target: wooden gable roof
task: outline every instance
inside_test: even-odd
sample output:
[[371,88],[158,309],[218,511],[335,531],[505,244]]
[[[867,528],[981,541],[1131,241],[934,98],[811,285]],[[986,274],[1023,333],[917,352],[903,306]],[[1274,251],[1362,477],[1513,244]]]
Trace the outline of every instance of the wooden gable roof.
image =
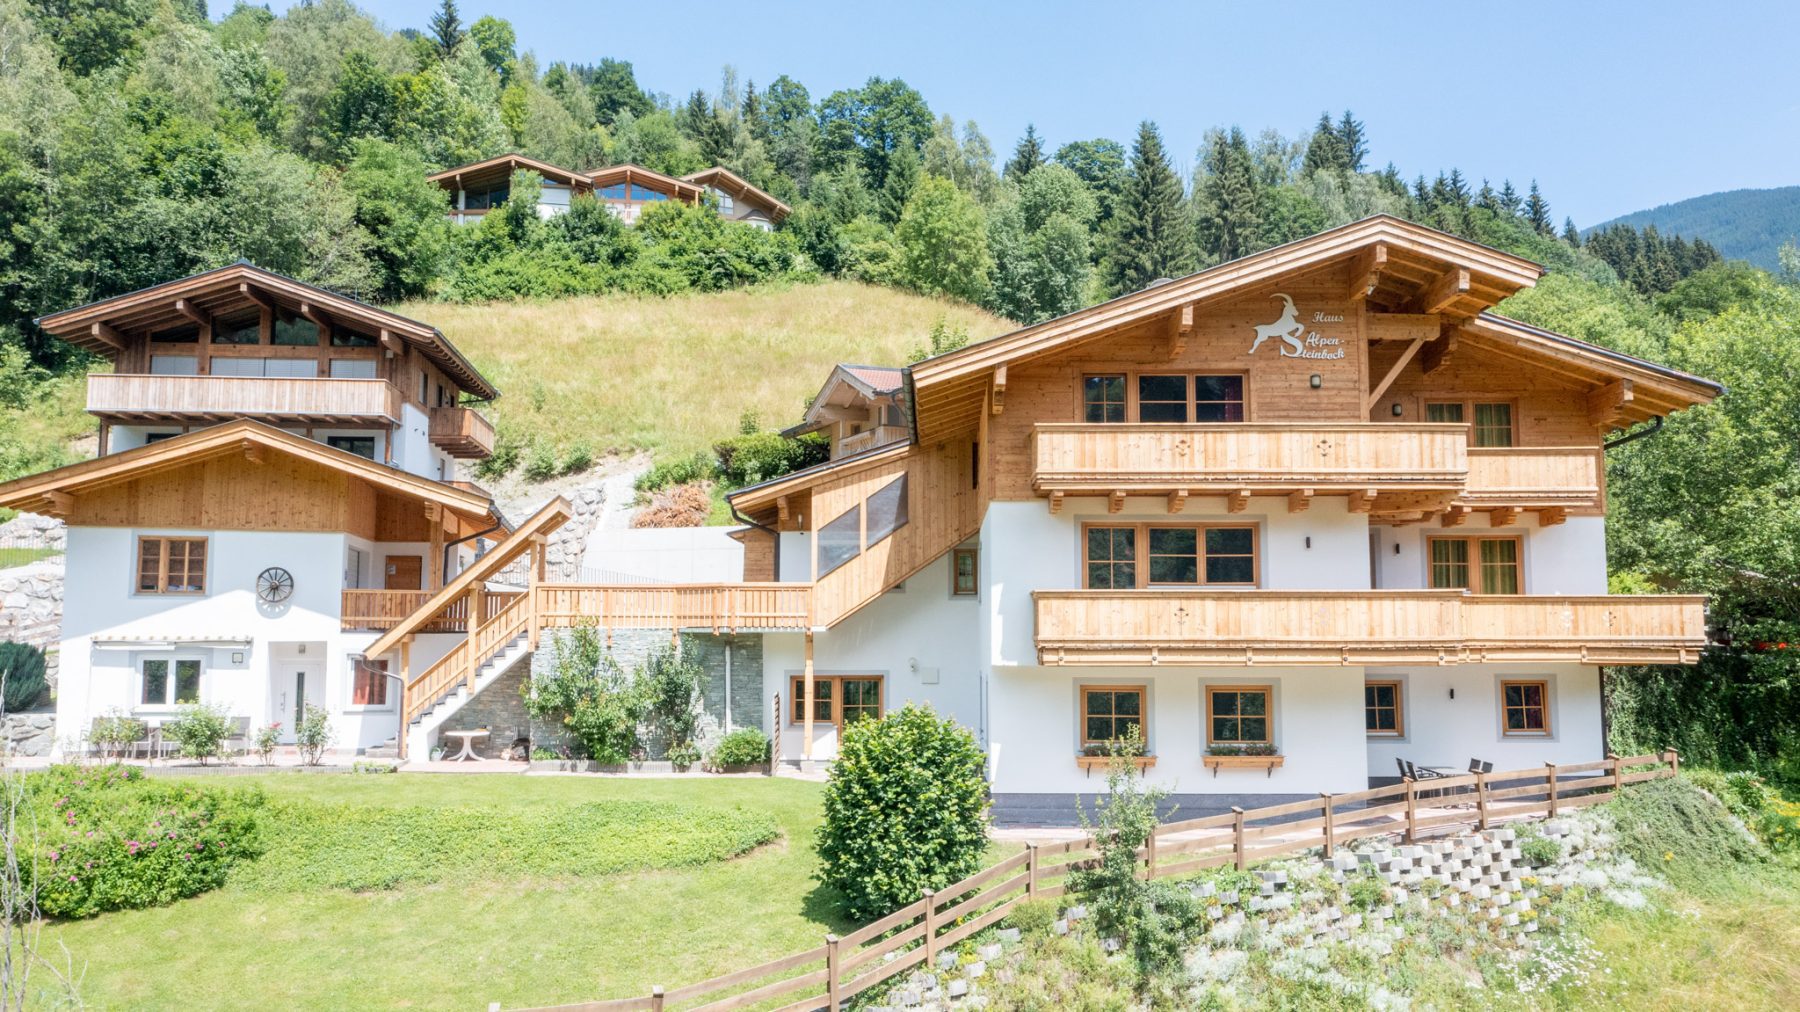
[[[279,459],[294,466],[282,469],[286,481],[303,482],[309,474],[329,474],[352,479],[372,492],[371,504],[394,499],[435,506],[468,533],[495,530],[490,536],[504,537],[504,521],[490,497],[472,490],[424,478],[250,419],[240,419],[0,484],[0,507],[67,518],[79,499],[135,482],[165,478],[224,460],[239,469]],[[271,515],[270,528],[282,528],[279,519]],[[188,484],[177,479],[170,487]]]
[[316,322],[327,335],[333,321],[355,326],[379,338],[384,346],[396,351],[409,344],[417,348],[463,390],[480,399],[495,399],[500,393],[437,328],[250,264],[242,260],[219,268],[40,317],[34,322],[47,333],[113,360],[125,348],[129,335],[206,321],[243,310],[274,309]]
[[764,209],[774,223],[779,223],[791,213],[790,207],[767,192],[751,184],[746,180],[722,166],[715,166],[710,168],[682,176],[684,180],[703,186],[710,186],[731,194],[734,198],[748,202]]
[[594,170],[587,175],[595,189],[625,183],[641,184],[680,200],[691,203],[699,202],[703,192],[703,187],[694,183],[659,173],[639,165],[626,163]]
[[586,174],[527,157],[516,153],[510,153],[447,169],[427,176],[427,180],[449,189],[509,180],[513,172],[521,169],[535,172],[546,180],[571,186],[580,192],[589,189],[591,185]]

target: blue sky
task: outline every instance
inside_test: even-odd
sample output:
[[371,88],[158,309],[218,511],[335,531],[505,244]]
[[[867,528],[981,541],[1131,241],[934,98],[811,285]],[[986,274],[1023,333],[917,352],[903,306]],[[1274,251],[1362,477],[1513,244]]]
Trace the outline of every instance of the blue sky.
[[[1271,125],[1292,136],[1311,127],[1321,110],[1351,108],[1367,125],[1375,167],[1392,160],[1408,178],[1457,166],[1473,179],[1539,180],[1558,220],[1569,214],[1582,227],[1627,212],[1718,190],[1800,184],[1800,77],[1794,70],[1800,6],[1790,3],[1559,2],[1463,5],[1448,3],[1186,3],[942,2],[874,4],[780,0],[746,3],[462,2],[465,23],[487,12],[508,19],[541,63],[622,58],[634,64],[641,86],[681,97],[696,87],[716,90],[725,63],[760,85],[785,72],[806,85],[816,99],[874,76],[901,77],[922,92],[935,113],[975,120],[1004,158],[1030,121],[1051,145],[1103,135],[1128,142],[1139,119],[1154,119],[1185,170],[1207,127],[1236,124],[1253,134]],[[361,0],[388,28],[423,27],[437,0]]]

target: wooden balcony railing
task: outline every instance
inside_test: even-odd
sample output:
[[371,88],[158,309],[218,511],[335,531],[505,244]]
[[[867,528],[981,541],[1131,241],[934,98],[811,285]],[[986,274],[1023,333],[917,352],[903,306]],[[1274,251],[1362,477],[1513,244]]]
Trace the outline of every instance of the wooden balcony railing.
[[102,417],[141,420],[196,420],[247,417],[310,421],[390,424],[399,421],[403,396],[392,383],[378,379],[296,378],[212,376],[181,376],[98,373],[88,376],[88,412]]
[[[344,631],[361,630],[383,631],[392,628],[427,602],[434,592],[419,590],[404,590],[355,589],[342,591],[341,627]],[[463,632],[467,630],[468,599],[455,600],[440,614],[421,627],[418,632]],[[521,595],[517,592],[490,591],[483,596],[483,621],[489,620],[510,602]]]
[[1583,447],[1468,448],[1468,476],[1466,490],[1460,501],[1471,506],[1535,506],[1552,505],[1596,509],[1602,506],[1603,451],[1597,446]]
[[1451,424],[1263,423],[1199,424],[1081,424],[1049,423],[1035,425],[1033,436],[1033,489],[1040,494],[1091,494],[1117,491],[1159,493],[1183,488],[1194,494],[1237,490],[1286,491],[1301,488],[1447,491],[1461,489],[1468,474],[1467,426]]
[[538,587],[537,621],[544,627],[572,626],[590,622],[607,629],[704,629],[716,631],[779,630],[803,631],[812,625],[812,586],[798,583],[743,583],[729,584],[608,585],[543,584]]
[[432,443],[452,456],[484,458],[492,453],[495,442],[495,430],[493,424],[473,408],[452,406],[441,406],[430,409],[429,426],[429,437]]
[[1070,591],[1035,591],[1038,660],[1045,665],[1250,664],[1358,665],[1372,663],[1454,663],[1491,661],[1672,664],[1694,663],[1705,642],[1704,597],[1680,595],[1614,596],[1481,596],[1453,590],[1303,591]]
[[836,457],[843,457],[908,439],[911,431],[905,426],[891,425],[881,425],[846,437],[840,440],[836,452]]

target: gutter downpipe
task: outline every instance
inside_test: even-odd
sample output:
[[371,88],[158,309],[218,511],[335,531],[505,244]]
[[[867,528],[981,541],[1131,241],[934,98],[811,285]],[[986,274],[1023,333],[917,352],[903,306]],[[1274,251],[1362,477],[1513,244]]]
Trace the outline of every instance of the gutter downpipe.
[[1662,430],[1664,423],[1664,416],[1654,416],[1649,427],[1629,432],[1615,439],[1604,441],[1602,447],[1603,452],[1655,434]]

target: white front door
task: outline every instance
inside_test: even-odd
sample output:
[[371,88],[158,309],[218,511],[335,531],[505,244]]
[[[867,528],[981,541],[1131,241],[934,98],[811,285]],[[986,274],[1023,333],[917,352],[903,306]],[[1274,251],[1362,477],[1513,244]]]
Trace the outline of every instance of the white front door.
[[322,680],[317,676],[313,667],[303,663],[282,665],[275,671],[272,695],[274,706],[273,720],[281,724],[280,741],[284,743],[294,743],[296,730],[303,716],[307,702],[319,703],[319,694],[322,690]]

